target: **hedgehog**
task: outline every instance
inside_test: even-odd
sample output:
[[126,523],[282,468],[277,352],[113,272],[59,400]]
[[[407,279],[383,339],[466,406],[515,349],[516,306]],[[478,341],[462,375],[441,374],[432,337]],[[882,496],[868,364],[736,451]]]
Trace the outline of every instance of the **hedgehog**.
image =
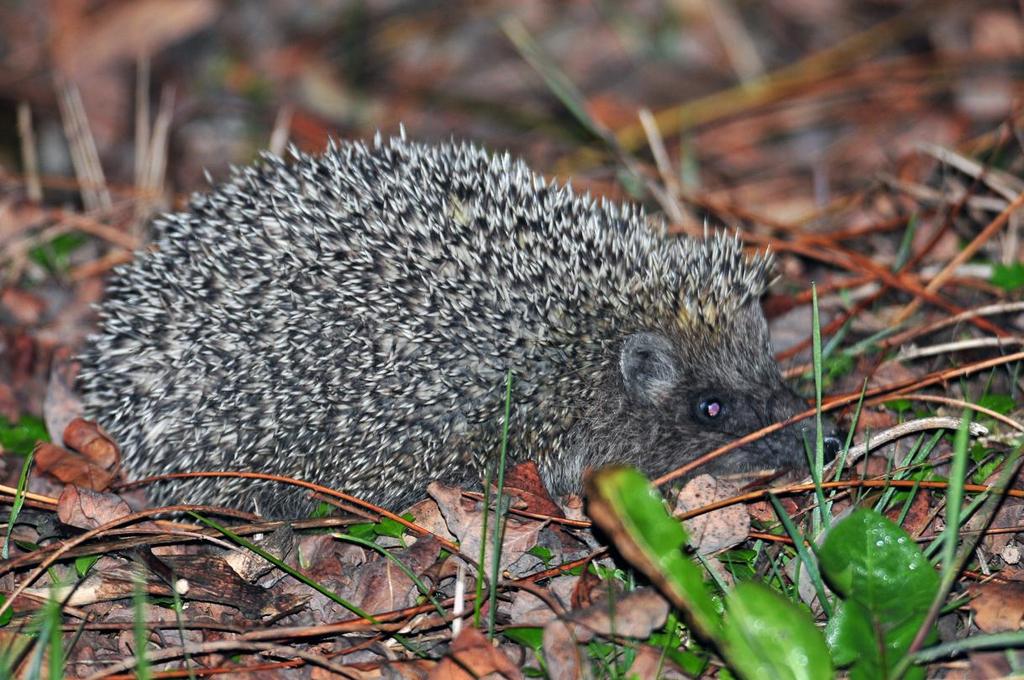
[[[745,254],[738,239],[717,233],[701,239],[669,236],[665,223],[635,206],[596,199],[534,173],[521,161],[465,143],[420,144],[403,135],[384,142],[331,142],[320,156],[293,151],[290,162],[268,153],[207,194],[193,195],[187,210],[155,219],[152,246],[112,273],[99,312],[99,326],[81,354],[80,387],[86,416],[99,422],[122,445],[124,470],[134,478],[174,472],[227,470],[275,473],[326,485],[391,509],[421,498],[430,479],[461,485],[480,479],[502,445],[508,374],[512,376],[507,447],[512,460],[535,460],[545,485],[557,496],[581,492],[586,471],[611,463],[631,464],[658,476],[736,438],[806,409],[805,402],[786,385],[774,360],[759,299],[770,282],[772,256]],[[269,482],[232,478],[201,478],[160,483],[150,491],[153,502],[204,502],[281,515],[301,509],[305,494]],[[715,460],[705,471],[723,473],[806,467],[806,430],[791,426]]]

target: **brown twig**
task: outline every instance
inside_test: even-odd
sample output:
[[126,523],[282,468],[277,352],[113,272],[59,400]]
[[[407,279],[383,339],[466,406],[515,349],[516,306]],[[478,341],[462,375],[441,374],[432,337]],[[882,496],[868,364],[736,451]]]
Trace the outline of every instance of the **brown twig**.
[[[1022,192],[964,248],[925,286],[924,292],[933,295],[951,278],[958,267],[975,255],[980,248],[986,243],[1006,224],[1010,217],[1016,211],[1024,204],[1024,192]],[[919,308],[923,296],[917,297],[907,305],[895,316],[894,323],[898,324],[904,321]],[[978,317],[972,317],[973,321]]]

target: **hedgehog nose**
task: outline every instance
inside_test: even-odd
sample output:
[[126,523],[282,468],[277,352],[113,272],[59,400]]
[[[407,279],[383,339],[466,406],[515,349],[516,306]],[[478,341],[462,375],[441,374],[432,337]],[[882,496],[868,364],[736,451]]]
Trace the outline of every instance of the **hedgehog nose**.
[[828,464],[833,461],[842,449],[843,445],[843,441],[838,432],[834,432],[823,437],[823,445],[824,463]]
[[841,451],[845,440],[845,434],[841,432],[831,417],[823,414],[821,422],[823,441],[823,453],[824,463],[827,464],[833,461]]

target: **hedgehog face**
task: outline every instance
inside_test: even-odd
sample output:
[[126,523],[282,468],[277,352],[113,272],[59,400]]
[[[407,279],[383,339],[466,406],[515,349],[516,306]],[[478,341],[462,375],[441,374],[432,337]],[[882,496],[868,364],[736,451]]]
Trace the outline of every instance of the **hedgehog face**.
[[[713,330],[706,326],[640,331],[626,336],[620,346],[615,375],[604,378],[589,412],[578,425],[573,447],[586,468],[612,463],[630,463],[656,477],[736,439],[807,409],[806,403],[785,384],[769,350],[767,326],[757,302],[751,302]],[[699,472],[724,473],[806,469],[805,440],[813,446],[815,426],[810,418],[731,452],[702,467]],[[838,445],[826,428],[826,455]],[[575,490],[555,481],[555,490]],[[586,471],[581,469],[577,481]]]

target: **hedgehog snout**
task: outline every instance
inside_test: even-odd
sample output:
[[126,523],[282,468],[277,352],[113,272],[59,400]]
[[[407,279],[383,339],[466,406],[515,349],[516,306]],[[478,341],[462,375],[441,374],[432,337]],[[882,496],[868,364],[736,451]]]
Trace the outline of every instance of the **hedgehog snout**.
[[[775,433],[773,437],[767,439],[778,465],[790,469],[807,468],[807,451],[814,453],[817,426],[815,417],[811,416],[789,426]],[[783,387],[770,398],[768,406],[768,417],[770,422],[781,422],[794,415],[807,410],[807,402],[788,387]],[[821,420],[824,460],[826,464],[832,461],[839,453],[843,444],[843,436],[833,421],[827,414],[823,414]]]
[[[839,431],[833,420],[827,415],[823,414],[821,420],[821,427],[823,442],[823,451],[824,463],[827,464],[834,460],[841,450],[843,445],[843,433]],[[796,467],[806,467],[806,452],[810,452],[813,458],[816,444],[817,428],[816,419],[812,416],[801,421],[795,426],[798,439],[798,452],[801,463]]]

